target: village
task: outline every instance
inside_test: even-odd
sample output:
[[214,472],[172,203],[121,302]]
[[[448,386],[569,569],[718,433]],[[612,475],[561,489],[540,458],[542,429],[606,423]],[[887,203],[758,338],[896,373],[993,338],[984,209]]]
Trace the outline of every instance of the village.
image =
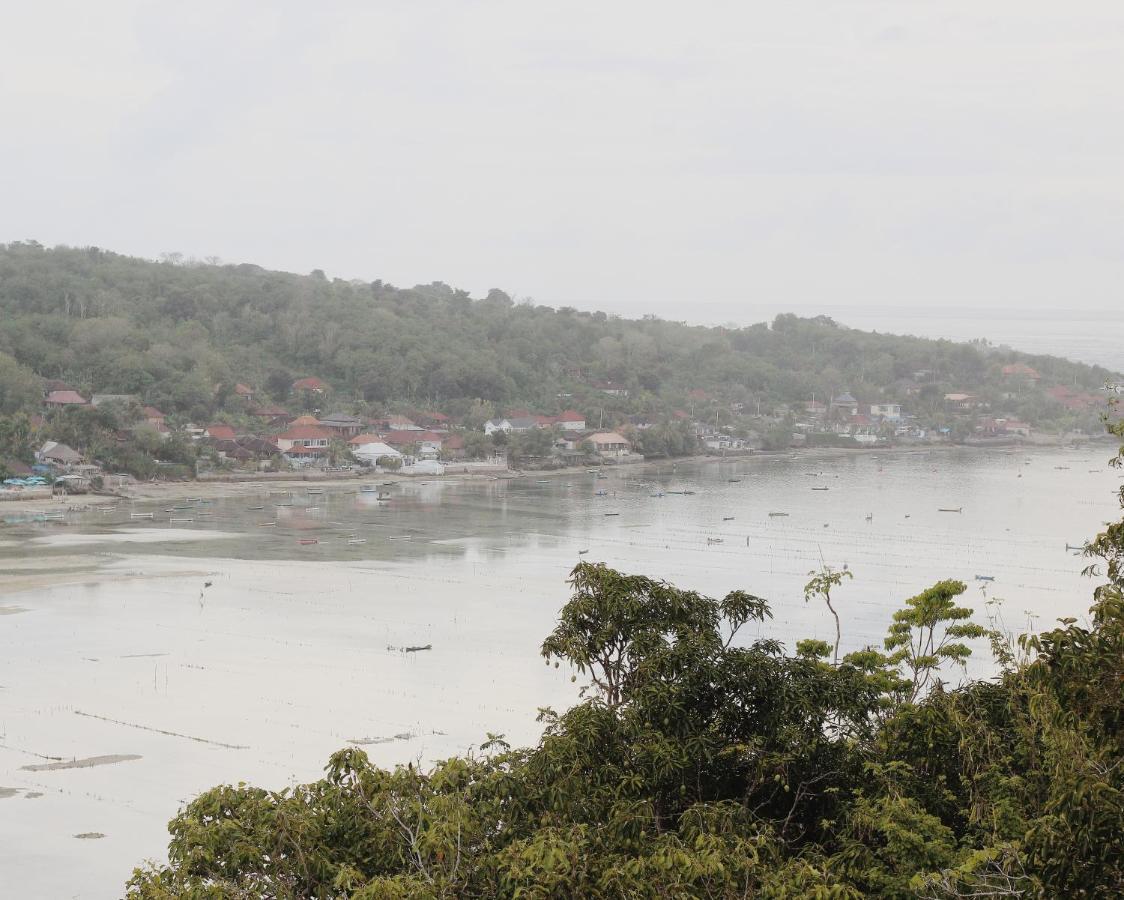
[[[206,424],[176,420],[134,395],[92,393],[88,398],[61,381],[47,381],[42,412],[28,419],[26,439],[34,449],[34,462],[0,457],[0,499],[106,490],[134,480],[219,480],[283,474],[388,472],[424,476],[556,469],[571,466],[628,464],[655,457],[704,455],[727,456],[804,448],[863,448],[936,444],[987,445],[1081,439],[1084,433],[1045,436],[1014,415],[993,411],[993,406],[1010,407],[1026,395],[1076,413],[1104,406],[1104,397],[1058,385],[1042,388],[1037,371],[1017,362],[1002,368],[1003,389],[996,397],[944,390],[934,399],[933,373],[921,369],[895,385],[902,402],[863,402],[848,390],[766,410],[723,402],[702,390],[689,390],[681,407],[657,415],[628,412],[630,388],[611,382],[594,382],[589,386],[606,400],[588,414],[570,407],[553,414],[511,407],[480,422],[430,409],[362,415],[358,404],[339,401],[329,384],[315,375],[293,381],[284,405],[262,398],[252,386],[238,382],[228,389],[217,420]],[[560,405],[573,395],[561,394]]]

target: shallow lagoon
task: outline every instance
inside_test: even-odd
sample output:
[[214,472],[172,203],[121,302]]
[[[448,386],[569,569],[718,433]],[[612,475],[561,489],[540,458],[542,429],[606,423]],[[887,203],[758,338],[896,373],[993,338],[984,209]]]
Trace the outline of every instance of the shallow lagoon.
[[[1086,561],[1068,551],[1117,514],[1112,494],[1120,476],[1104,464],[1112,448],[1101,445],[1078,451],[931,451],[762,458],[621,469],[602,479],[586,473],[505,481],[436,481],[395,485],[385,503],[353,487],[312,495],[304,488],[210,502],[127,505],[39,522],[14,520],[0,529],[0,565],[8,575],[0,615],[0,871],[19,896],[116,897],[133,864],[164,851],[166,823],[181,803],[212,783],[245,780],[272,787],[316,778],[330,753],[353,740],[382,764],[432,759],[479,745],[488,730],[528,743],[537,736],[536,707],[569,704],[576,694],[567,672],[544,667],[536,649],[568,594],[563,579],[580,556],[715,594],[741,587],[770,599],[775,618],[758,632],[786,640],[834,636],[826,611],[804,603],[801,589],[811,567],[847,564],[857,576],[841,590],[844,650],[878,641],[899,601],[942,577],[968,581],[968,604],[981,608],[987,596],[1003,597],[1009,626],[1085,613],[1092,585],[1079,574]],[[53,584],[19,592],[20,577],[47,571]],[[30,769],[56,760],[95,760],[74,768]],[[404,654],[401,648],[428,644],[432,651]],[[972,670],[987,674],[982,655]]]

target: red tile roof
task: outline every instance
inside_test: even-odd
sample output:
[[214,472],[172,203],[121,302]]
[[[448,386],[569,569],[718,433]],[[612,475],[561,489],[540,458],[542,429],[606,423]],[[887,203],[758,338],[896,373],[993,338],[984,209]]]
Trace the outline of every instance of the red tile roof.
[[310,376],[293,381],[292,390],[317,391],[322,391],[327,389],[328,385],[316,376]]
[[53,405],[84,405],[88,402],[76,392],[72,390],[53,390],[47,396],[45,403]]
[[276,436],[276,440],[297,440],[320,439],[331,439],[331,432],[317,425],[294,424],[286,431]]
[[206,436],[216,439],[225,440],[234,440],[236,436],[235,431],[232,426],[224,424],[211,424],[205,430]]

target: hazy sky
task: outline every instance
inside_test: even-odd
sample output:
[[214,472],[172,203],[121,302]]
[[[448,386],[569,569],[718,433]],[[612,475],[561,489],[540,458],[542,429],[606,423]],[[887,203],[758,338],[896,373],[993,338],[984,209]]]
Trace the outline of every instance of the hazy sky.
[[106,1],[5,4],[0,48],[0,239],[95,245],[148,257],[169,251],[405,285],[439,279],[481,294],[494,285],[545,302],[703,321],[752,320],[759,309],[813,310],[863,304],[1117,307],[1124,270],[1124,4],[1027,0],[693,3],[627,2],[196,2],[178,4]]

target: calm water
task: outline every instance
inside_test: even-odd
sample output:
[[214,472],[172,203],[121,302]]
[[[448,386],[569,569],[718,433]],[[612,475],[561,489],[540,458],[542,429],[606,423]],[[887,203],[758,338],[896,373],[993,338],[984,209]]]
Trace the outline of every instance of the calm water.
[[[576,694],[568,671],[544,667],[536,651],[566,596],[565,574],[580,557],[716,594],[740,587],[771,599],[775,618],[758,632],[786,640],[833,636],[833,624],[822,608],[804,604],[801,588],[811,567],[847,564],[857,577],[840,591],[846,650],[880,640],[899,601],[943,577],[968,581],[970,606],[1000,596],[1011,627],[1086,612],[1092,585],[1079,575],[1085,561],[1069,551],[1118,513],[1111,494],[1120,477],[1104,464],[1112,449],[1104,444],[1083,450],[1049,452],[953,451],[756,459],[728,463],[620,470],[604,480],[585,474],[538,480],[412,483],[389,488],[391,499],[381,503],[353,488],[198,503],[138,506],[38,523],[20,522],[12,510],[0,532],[0,564],[10,576],[60,572],[65,584],[0,597],[0,754],[0,800],[0,873],[18,896],[116,897],[132,865],[165,849],[164,825],[181,803],[211,784],[244,779],[274,787],[315,778],[331,752],[354,740],[384,765],[460,752],[497,730],[516,743],[535,740],[537,706],[569,704]],[[138,756],[87,768],[31,771],[47,757],[80,758]],[[128,518],[129,511],[154,511],[153,520]],[[401,647],[428,644],[430,651],[403,654]],[[977,675],[989,671],[982,655],[972,664]]]

